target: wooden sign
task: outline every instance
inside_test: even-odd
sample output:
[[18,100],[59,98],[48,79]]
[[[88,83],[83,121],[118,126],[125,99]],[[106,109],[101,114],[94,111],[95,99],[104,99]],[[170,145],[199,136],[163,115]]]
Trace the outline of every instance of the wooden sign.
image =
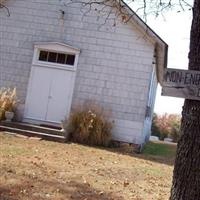
[[171,69],[165,69],[164,76],[162,92],[163,97],[164,96],[170,96],[183,98],[196,100],[200,100],[200,71],[187,70]]

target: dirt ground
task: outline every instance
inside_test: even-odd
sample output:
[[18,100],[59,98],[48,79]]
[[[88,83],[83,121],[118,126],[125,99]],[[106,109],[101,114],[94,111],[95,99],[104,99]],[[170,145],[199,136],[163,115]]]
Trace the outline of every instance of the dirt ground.
[[75,144],[63,144],[54,142],[42,141],[20,138],[6,134],[0,133],[0,200],[167,200],[169,197],[174,157],[170,157],[154,156],[146,154],[136,154],[132,153],[128,146],[110,149],[91,147]]

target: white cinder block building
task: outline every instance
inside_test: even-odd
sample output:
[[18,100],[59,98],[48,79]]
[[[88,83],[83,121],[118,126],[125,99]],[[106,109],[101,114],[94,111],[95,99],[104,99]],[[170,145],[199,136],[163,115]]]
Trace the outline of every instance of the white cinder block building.
[[18,120],[38,124],[42,123],[59,124],[67,116],[73,108],[87,100],[95,100],[107,109],[111,109],[115,125],[113,132],[113,139],[129,143],[142,144],[149,138],[153,110],[156,92],[157,83],[162,80],[162,74],[167,62],[167,44],[154,32],[127,6],[124,7],[126,13],[132,13],[132,17],[126,24],[122,23],[120,19],[116,19],[116,26],[109,20],[103,25],[105,18],[98,19],[97,12],[90,11],[85,17],[80,10],[80,4],[72,3],[64,5],[64,1],[52,0],[10,0],[4,2],[10,13],[8,17],[6,9],[0,9],[0,87],[16,87],[20,100],[20,104],[18,108]]

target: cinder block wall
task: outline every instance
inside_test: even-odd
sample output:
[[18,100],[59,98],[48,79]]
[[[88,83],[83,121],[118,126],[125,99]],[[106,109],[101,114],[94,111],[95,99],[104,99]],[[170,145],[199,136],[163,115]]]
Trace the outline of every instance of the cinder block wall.
[[[146,39],[145,34],[140,32],[137,26],[131,22],[125,25],[118,20],[116,26],[113,26],[113,21],[107,21],[106,25],[100,26],[104,23],[104,19],[97,20],[96,13],[91,12],[88,16],[84,17],[80,10],[80,5],[76,4],[69,4],[67,7],[63,5],[63,1],[35,0],[11,0],[6,3],[12,16],[7,17],[5,10],[0,9],[0,86],[16,86],[23,105],[25,102],[33,54],[33,44],[36,42],[62,42],[81,49],[77,71],[74,94],[73,93],[72,107],[82,103],[86,100],[90,99],[99,101],[105,108],[112,110],[112,115],[115,122],[115,128],[113,134],[114,139],[121,140],[127,142],[139,144],[143,142],[143,127],[148,96],[149,87],[152,69],[152,63],[154,51],[154,44],[150,42]],[[65,11],[64,19],[61,19],[60,8]]]

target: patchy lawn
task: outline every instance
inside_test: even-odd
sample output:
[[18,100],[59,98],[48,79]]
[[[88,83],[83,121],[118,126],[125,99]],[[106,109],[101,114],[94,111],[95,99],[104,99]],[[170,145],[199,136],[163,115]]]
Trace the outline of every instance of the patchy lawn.
[[150,142],[146,145],[145,145],[144,149],[143,154],[149,156],[157,156],[157,159],[159,156],[161,160],[163,157],[166,161],[166,158],[169,158],[170,159],[174,157],[176,152],[176,143],[172,143],[168,144],[170,143],[156,142]]
[[53,142],[32,140],[20,138],[0,133],[0,199],[3,200],[86,200],[167,200],[169,196],[171,181],[175,148],[175,145],[167,145],[160,143],[151,143],[147,145],[142,155],[133,154],[128,146],[119,148],[107,149],[90,147],[76,144],[62,144]]

